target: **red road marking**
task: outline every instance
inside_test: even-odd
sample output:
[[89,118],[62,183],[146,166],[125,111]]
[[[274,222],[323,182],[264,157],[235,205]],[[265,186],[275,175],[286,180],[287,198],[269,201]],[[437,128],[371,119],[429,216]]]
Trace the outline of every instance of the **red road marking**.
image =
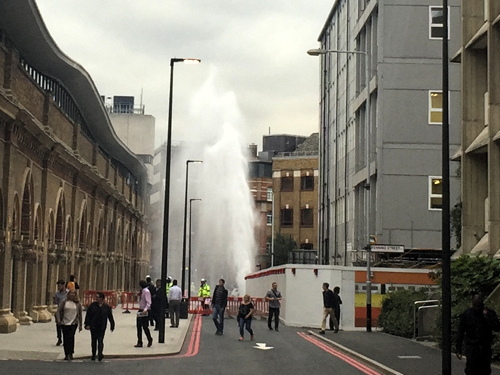
[[301,337],[312,343],[325,351],[333,355],[359,370],[367,375],[381,375],[380,373],[372,369],[339,351],[336,350],[319,340],[311,336],[310,336],[303,332],[297,332]]
[[180,354],[168,357],[172,358],[181,358],[194,356],[198,354],[200,342],[201,332],[202,321],[201,317],[198,313],[195,318],[188,348],[185,354]]
[[143,360],[159,359],[172,358],[185,358],[194,356],[198,354],[199,350],[201,334],[202,321],[201,317],[198,313],[194,319],[193,327],[188,346],[186,353],[182,354],[171,355],[155,356],[144,357],[122,358],[112,358],[109,360],[116,361],[128,361],[132,360],[134,361]]

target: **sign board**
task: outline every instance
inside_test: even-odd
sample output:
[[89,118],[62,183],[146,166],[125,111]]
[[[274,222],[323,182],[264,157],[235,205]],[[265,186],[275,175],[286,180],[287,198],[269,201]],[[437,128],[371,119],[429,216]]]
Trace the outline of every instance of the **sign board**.
[[405,249],[403,245],[381,245],[378,244],[374,245],[370,245],[370,248],[371,252],[377,252],[396,253],[403,253]]

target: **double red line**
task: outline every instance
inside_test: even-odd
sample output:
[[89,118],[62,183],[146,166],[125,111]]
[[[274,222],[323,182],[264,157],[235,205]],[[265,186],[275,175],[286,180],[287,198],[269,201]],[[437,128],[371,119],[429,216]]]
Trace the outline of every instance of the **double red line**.
[[197,355],[199,351],[201,331],[202,321],[201,315],[196,314],[194,321],[190,339],[186,353],[172,356],[171,358],[190,357]]
[[352,366],[356,368],[362,372],[367,375],[380,375],[382,374],[372,369],[360,362],[337,350],[326,344],[320,340],[313,337],[304,332],[297,332],[300,336],[318,347],[331,354],[342,360]]

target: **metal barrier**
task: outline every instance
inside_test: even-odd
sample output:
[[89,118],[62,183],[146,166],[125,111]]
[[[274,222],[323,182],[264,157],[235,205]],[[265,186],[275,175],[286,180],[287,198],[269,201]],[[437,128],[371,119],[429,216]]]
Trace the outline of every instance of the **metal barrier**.
[[[417,339],[417,316],[416,314],[418,309],[425,306],[436,306],[439,304],[439,300],[424,300],[422,301],[416,301],[414,302],[413,313],[413,339]],[[419,305],[423,305],[419,307],[418,308]]]
[[130,310],[138,310],[139,308],[139,298],[140,294],[139,293],[127,292],[122,292],[121,297],[121,305],[123,310],[125,310],[124,313],[130,313]]
[[189,299],[188,312],[188,313],[193,314],[198,314],[207,315],[212,314],[211,303],[211,297],[192,297]]
[[[115,309],[117,307],[118,301],[118,297],[117,292],[113,291],[102,291],[105,297],[104,302],[108,304],[111,308]],[[97,297],[97,293],[100,291],[90,290],[85,290],[83,294],[83,299],[82,306],[86,309],[92,302],[96,301]]]
[[265,298],[252,298],[252,300],[254,304],[255,312],[254,311],[254,316],[260,316],[261,319],[267,318],[269,314],[269,303],[265,301]]
[[[188,313],[193,314],[203,314],[207,315],[212,314],[211,303],[211,298],[195,297],[191,297],[189,301]],[[263,319],[268,317],[269,313],[269,304],[265,300],[265,298],[251,298],[252,302],[254,306],[254,317]],[[226,316],[235,318],[238,314],[240,305],[243,300],[243,297],[228,297],[225,312]],[[205,304],[209,306],[208,308],[204,308]]]
[[239,306],[243,299],[242,297],[228,297],[228,300],[225,312],[230,317],[235,317],[238,315],[239,307]]

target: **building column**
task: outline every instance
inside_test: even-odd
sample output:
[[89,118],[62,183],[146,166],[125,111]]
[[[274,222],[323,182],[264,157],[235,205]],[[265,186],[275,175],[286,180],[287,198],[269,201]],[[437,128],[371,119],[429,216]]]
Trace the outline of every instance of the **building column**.
[[26,306],[26,263],[24,258],[23,260],[23,246],[21,241],[16,241],[13,245],[13,250],[12,258],[13,262],[12,273],[12,289],[11,293],[12,299],[11,308],[15,316],[18,318],[21,325],[32,325],[32,319],[25,310]]
[[44,288],[42,286],[43,247],[37,246],[36,241],[30,241],[25,242],[23,251],[26,262],[26,296],[25,307],[31,317],[33,322],[47,322],[51,321],[52,315],[47,309],[47,305],[42,303],[42,293]]
[[17,327],[18,319],[12,314],[10,306],[11,286],[11,281],[12,264],[10,244],[9,243],[6,236],[0,240],[0,280],[2,284],[0,292],[1,299],[0,300],[0,333],[11,333],[16,331]]

